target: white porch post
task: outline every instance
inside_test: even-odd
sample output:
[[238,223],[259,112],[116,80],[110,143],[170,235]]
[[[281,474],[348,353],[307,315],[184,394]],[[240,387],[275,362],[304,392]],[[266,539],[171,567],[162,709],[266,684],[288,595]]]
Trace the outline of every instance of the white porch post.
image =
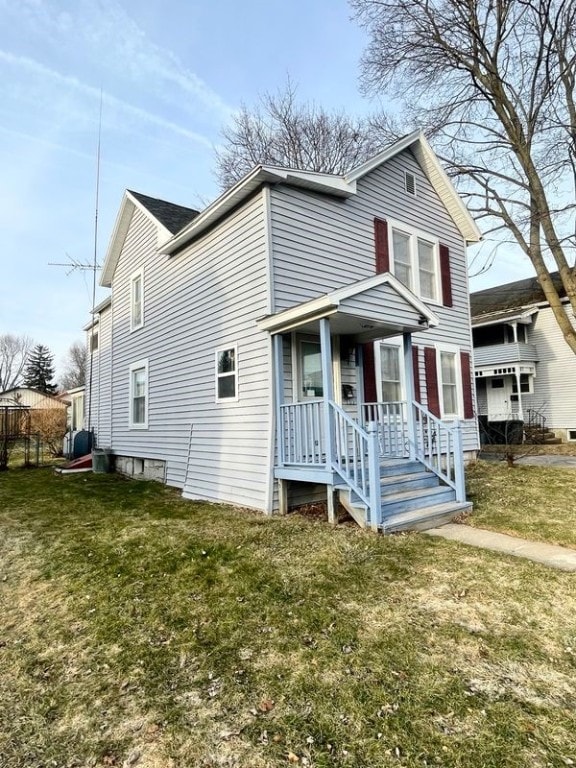
[[361,344],[357,344],[355,349],[356,361],[356,391],[357,413],[358,422],[362,425],[364,424],[364,413],[363,409],[364,403],[364,361],[363,348]]
[[[330,324],[329,319],[323,318],[319,320],[320,330],[321,361],[322,373],[322,381],[324,409],[325,453],[326,469],[331,472],[334,454],[334,431],[329,402],[334,400],[333,389],[333,375],[331,341]],[[334,485],[327,484],[327,500],[329,521],[334,522],[336,517],[335,512]]]
[[411,333],[404,332],[403,335],[403,344],[405,383],[407,406],[407,424],[409,447],[409,458],[414,460],[416,443],[416,433],[415,412],[413,402],[415,397],[414,378],[412,348],[412,337]]
[[519,420],[524,420],[522,403],[521,382],[521,375],[519,370],[519,366],[515,366],[515,375],[517,387],[518,403],[518,416]]

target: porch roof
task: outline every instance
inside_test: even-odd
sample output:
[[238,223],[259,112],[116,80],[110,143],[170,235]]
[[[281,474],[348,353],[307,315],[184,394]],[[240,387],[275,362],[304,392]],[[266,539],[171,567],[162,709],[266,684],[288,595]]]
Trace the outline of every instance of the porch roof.
[[323,318],[330,317],[333,333],[353,336],[359,341],[367,341],[406,332],[413,332],[438,325],[439,321],[437,315],[423,302],[390,273],[386,272],[366,278],[280,312],[263,318],[258,323],[260,328],[274,334],[284,333],[294,329],[314,331],[314,323]]

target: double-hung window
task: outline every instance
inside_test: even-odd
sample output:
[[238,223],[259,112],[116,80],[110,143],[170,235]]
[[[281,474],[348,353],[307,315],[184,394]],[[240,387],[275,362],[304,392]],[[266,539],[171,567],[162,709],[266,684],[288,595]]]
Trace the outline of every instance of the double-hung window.
[[435,302],[439,301],[439,264],[438,245],[437,241],[409,228],[392,224],[391,229],[392,263],[392,270],[399,281],[424,300]]
[[216,402],[231,400],[237,400],[238,396],[238,362],[237,345],[228,346],[216,350]]
[[440,348],[437,352],[441,416],[444,418],[459,418],[462,410],[462,397],[461,384],[462,380],[460,368],[460,357],[457,349]]
[[143,360],[133,363],[130,367],[130,382],[129,427],[132,429],[146,429],[148,426],[148,360]]
[[142,269],[131,276],[130,287],[130,295],[131,307],[130,311],[131,325],[131,330],[136,330],[140,328],[144,325],[144,273]]

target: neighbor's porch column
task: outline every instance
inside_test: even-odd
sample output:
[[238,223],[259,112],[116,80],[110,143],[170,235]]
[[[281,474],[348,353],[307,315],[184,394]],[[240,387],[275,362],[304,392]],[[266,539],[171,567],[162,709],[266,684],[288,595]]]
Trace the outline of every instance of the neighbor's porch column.
[[405,390],[407,405],[407,427],[409,446],[409,456],[412,460],[415,456],[416,438],[416,417],[413,402],[415,397],[414,378],[413,364],[412,341],[411,333],[405,332],[403,335],[403,349],[404,361],[405,383]]
[[518,411],[517,415],[519,420],[524,421],[522,402],[521,383],[521,374],[519,368],[519,366],[515,366],[515,370],[514,373],[516,381],[517,386],[518,406]]
[[[322,382],[324,409],[325,453],[326,468],[331,472],[334,453],[334,430],[329,401],[334,401],[333,384],[333,371],[331,341],[330,322],[328,318],[323,318],[319,320],[320,330],[321,361],[322,373]],[[329,522],[335,522],[336,518],[334,493],[335,493],[333,485],[327,484],[327,496],[328,518]]]

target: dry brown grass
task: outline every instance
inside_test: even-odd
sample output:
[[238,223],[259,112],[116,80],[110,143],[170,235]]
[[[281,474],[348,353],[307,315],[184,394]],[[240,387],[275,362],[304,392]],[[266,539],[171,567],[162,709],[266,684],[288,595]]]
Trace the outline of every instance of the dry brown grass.
[[312,768],[423,768],[508,768],[561,766],[574,759],[576,642],[572,618],[576,611],[573,576],[440,540],[412,534],[385,538],[352,528],[338,528],[297,516],[271,521],[244,511],[185,502],[167,488],[103,476],[57,479],[43,471],[0,477],[5,509],[0,514],[0,758],[2,768],[126,767],[273,768],[292,764]]

